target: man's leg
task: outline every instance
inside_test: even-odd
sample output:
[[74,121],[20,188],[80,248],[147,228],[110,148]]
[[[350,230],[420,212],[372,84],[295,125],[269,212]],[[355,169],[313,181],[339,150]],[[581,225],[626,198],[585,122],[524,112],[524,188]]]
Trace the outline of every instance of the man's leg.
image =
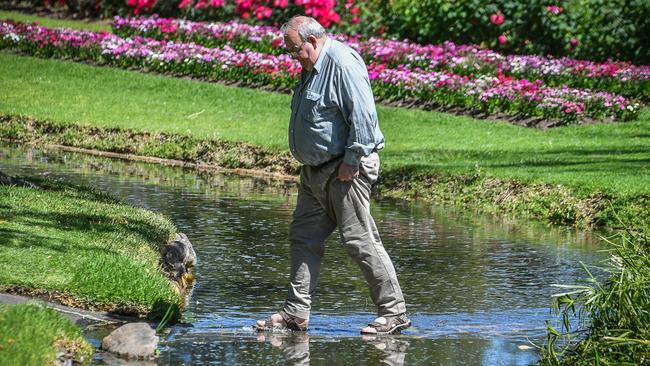
[[329,218],[310,186],[310,178],[317,178],[307,174],[301,174],[301,181],[296,208],[294,212],[289,235],[291,246],[291,268],[290,283],[284,309],[288,314],[303,319],[308,319],[311,307],[311,298],[319,281],[321,264],[325,249],[324,242],[335,228],[335,222]]
[[335,179],[330,182],[329,195],[330,208],[334,213],[339,229],[342,241],[347,252],[359,266],[369,286],[371,298],[378,308],[378,316],[393,316],[405,313],[406,309],[402,292],[392,263],[382,243],[374,221],[370,213],[370,199],[371,185],[376,181],[379,170],[379,159],[377,154],[373,154],[362,159],[359,177],[351,182],[343,182]]
[[[287,298],[282,311],[285,315],[293,318],[301,326],[306,326],[309,318],[311,307],[311,298],[319,281],[321,261],[324,254],[324,242],[335,228],[335,223],[327,214],[314,193],[312,183],[319,185],[314,187],[318,193],[322,191],[321,186],[322,172],[309,167],[303,166],[301,170],[301,182],[299,187],[297,204],[293,214],[293,220],[290,227],[291,259],[291,268],[290,281]],[[258,329],[265,329],[274,324],[286,324],[283,314],[277,313],[272,315],[269,319],[257,322]]]

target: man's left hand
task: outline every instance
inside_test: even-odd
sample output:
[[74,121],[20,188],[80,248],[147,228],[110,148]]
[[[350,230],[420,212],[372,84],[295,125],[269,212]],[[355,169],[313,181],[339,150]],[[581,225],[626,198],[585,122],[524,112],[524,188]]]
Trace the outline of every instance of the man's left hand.
[[358,177],[359,175],[359,167],[357,166],[350,165],[344,162],[343,162],[339,165],[337,179],[343,181],[351,181]]

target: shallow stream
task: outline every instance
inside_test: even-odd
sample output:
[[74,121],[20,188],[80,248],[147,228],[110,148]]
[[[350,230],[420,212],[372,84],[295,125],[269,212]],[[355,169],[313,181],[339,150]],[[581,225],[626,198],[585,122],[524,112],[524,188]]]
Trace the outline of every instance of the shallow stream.
[[[556,321],[550,310],[550,296],[558,291],[552,283],[576,284],[586,277],[579,263],[596,264],[604,258],[597,235],[521,221],[510,221],[478,215],[472,211],[378,198],[373,200],[372,211],[386,248],[396,267],[414,326],[400,336],[380,337],[361,337],[357,330],[374,318],[374,310],[360,272],[346,255],[335,234],[328,240],[321,281],[314,301],[309,333],[300,335],[260,335],[252,331],[251,325],[278,309],[284,298],[288,272],[288,227],[296,198],[296,190],[293,184],[235,175],[203,173],[158,165],[128,162],[65,152],[39,150],[0,144],[0,168],[10,175],[42,175],[93,186],[121,197],[134,204],[164,213],[191,239],[199,259],[195,272],[197,280],[190,303],[184,316],[186,325],[173,327],[164,334],[160,354],[156,361],[136,364],[181,365],[282,365],[286,364],[317,365],[525,365],[535,362],[539,356],[529,342],[542,343],[545,337],[545,320]],[[94,364],[120,364],[116,360],[97,352]],[[87,331],[96,346],[109,329]]]

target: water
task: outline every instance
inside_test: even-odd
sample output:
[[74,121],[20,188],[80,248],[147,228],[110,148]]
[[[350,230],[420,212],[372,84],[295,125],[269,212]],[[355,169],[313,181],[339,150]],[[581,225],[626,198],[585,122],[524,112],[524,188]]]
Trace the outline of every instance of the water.
[[[282,305],[288,276],[288,227],[296,198],[294,184],[232,175],[218,175],[143,163],[134,163],[63,152],[36,150],[4,145],[0,149],[1,169],[12,175],[41,175],[94,186],[138,205],[167,214],[193,243],[199,259],[195,270],[197,282],[184,318],[188,324],[169,328],[163,338],[160,355],[154,362],[138,363],[165,365],[213,364],[274,365],[278,364],[443,365],[528,365],[539,357],[529,342],[541,343],[545,337],[545,319],[556,322],[549,309],[554,283],[575,284],[586,278],[578,263],[597,264],[604,258],[595,235],[526,222],[510,222],[477,215],[472,212],[385,199],[374,200],[372,210],[386,248],[394,262],[414,326],[400,336],[380,337],[359,336],[358,329],[374,318],[374,309],[360,272],[347,256],[333,234],[327,245],[321,280],[313,305],[314,310],[307,335],[256,334],[251,327],[255,320],[265,318]],[[96,346],[110,329],[88,330],[89,336]],[[114,364],[119,362],[98,352],[94,364]]]

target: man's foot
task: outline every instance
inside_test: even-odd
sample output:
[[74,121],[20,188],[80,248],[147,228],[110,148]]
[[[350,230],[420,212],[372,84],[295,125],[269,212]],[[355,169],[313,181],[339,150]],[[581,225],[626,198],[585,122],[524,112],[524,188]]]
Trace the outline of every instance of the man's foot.
[[260,320],[256,321],[256,331],[284,331],[288,330],[297,331],[307,331],[308,320],[289,315],[283,310],[282,310],[272,315],[266,320]]
[[396,316],[382,316],[377,318],[366,327],[362,328],[361,331],[362,334],[379,335],[383,335],[400,333],[402,330],[406,329],[411,326],[411,321],[407,318],[405,314],[401,314]]

